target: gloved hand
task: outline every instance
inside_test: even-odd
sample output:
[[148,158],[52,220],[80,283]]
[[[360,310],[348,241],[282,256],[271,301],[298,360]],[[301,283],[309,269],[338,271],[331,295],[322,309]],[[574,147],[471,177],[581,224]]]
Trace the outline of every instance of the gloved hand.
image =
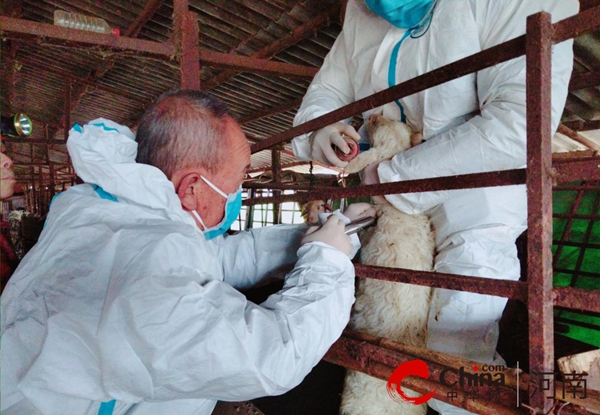
[[376,210],[372,204],[366,203],[354,203],[349,205],[347,209],[342,214],[347,217],[350,221],[354,221],[360,218],[364,218],[369,216],[374,218],[376,215]]
[[354,250],[349,236],[344,233],[345,225],[343,221],[335,215],[331,215],[323,226],[319,227],[310,227],[305,236],[301,241],[301,245],[311,242],[322,242],[334,247],[348,255]]
[[343,168],[349,163],[339,159],[331,145],[339,147],[345,155],[350,152],[350,148],[341,135],[344,134],[357,142],[361,137],[352,126],[341,122],[336,123],[320,129],[311,134],[309,141],[312,159],[326,165]]
[[[331,213],[319,213],[319,219],[321,223],[325,223],[332,216],[336,216],[341,219],[344,224],[346,225],[357,219],[369,216],[376,217],[376,210],[370,203],[356,203],[351,205],[342,214],[339,209]],[[355,233],[349,236],[353,249],[348,255],[352,260],[360,248],[361,244],[358,235]]]

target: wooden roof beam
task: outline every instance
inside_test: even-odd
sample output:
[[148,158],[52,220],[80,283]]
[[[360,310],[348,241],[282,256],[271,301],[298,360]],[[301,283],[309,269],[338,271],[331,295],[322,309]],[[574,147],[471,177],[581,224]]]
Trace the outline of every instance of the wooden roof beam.
[[560,124],[558,128],[558,132],[567,136],[589,148],[598,152],[600,151],[600,146],[593,141],[581,136],[578,132],[571,129],[563,124]]
[[600,129],[600,120],[589,121],[582,120],[572,121],[565,122],[562,124],[574,131],[585,131],[596,130]]
[[[174,60],[177,54],[177,47],[170,42],[157,42],[97,33],[68,28],[26,20],[0,16],[3,38],[27,40],[42,44],[54,44],[77,47],[95,47],[120,52],[126,52],[144,56],[152,56],[169,61]],[[318,69],[313,67],[275,62],[265,59],[259,59],[200,49],[200,61],[204,64],[221,68],[233,68],[238,71],[242,71],[290,76],[312,77]]]
[[200,58],[198,45],[199,37],[199,32],[198,15],[190,11],[188,0],[174,0],[173,7],[173,35],[171,40],[175,45],[179,53],[180,77],[180,85],[182,89],[186,89],[199,90],[201,77],[200,70]]
[[19,62],[24,65],[28,66],[64,77],[64,76],[68,76],[74,81],[90,86],[99,90],[123,97],[141,103],[145,105],[150,103],[150,101],[144,100],[126,93],[119,89],[106,86],[99,83],[70,73],[66,73],[62,70],[56,69],[49,66],[40,64],[32,60],[25,58],[20,58]]
[[587,88],[599,86],[600,84],[600,73],[593,71],[581,74],[574,74],[571,79],[569,83],[569,91],[574,91]]
[[266,108],[263,110],[239,119],[237,120],[240,125],[246,124],[264,118],[277,114],[285,112],[299,107],[301,103],[303,98],[301,98],[278,105],[274,107]]
[[[271,167],[270,166],[248,170],[247,174],[261,173],[268,172],[266,171],[271,172]],[[281,170],[286,169],[284,168],[289,168],[302,165],[308,165],[309,163],[310,162],[301,161],[300,162],[296,162],[290,163],[283,165],[281,165]]]
[[27,20],[0,16],[0,24],[5,38],[14,38],[26,40],[32,40],[37,43],[56,44],[77,47],[98,47],[116,51],[123,51],[134,52],[139,55],[155,56],[171,61],[175,55],[175,48],[171,44],[117,36],[110,34],[104,34],[68,28]]
[[[264,58],[268,59],[274,56],[278,53],[296,44],[306,38],[313,35],[320,29],[329,25],[332,18],[338,18],[340,11],[340,4],[334,4],[328,9],[311,20],[297,27],[287,35],[253,54],[252,57],[257,58]],[[233,70],[227,70],[208,80],[204,81],[203,86],[203,90],[209,90],[226,81],[240,72]],[[250,70],[247,72],[255,72]]]
[[2,50],[8,58],[8,63],[9,67],[6,74],[2,75],[6,78],[7,91],[5,91],[7,99],[8,113],[12,115],[15,111],[14,109],[15,85],[15,80],[17,45],[11,41],[7,41],[8,45],[5,45],[3,48],[8,50]]
[[[200,52],[200,61],[210,67],[232,69],[234,73],[243,72],[248,72],[260,74],[275,75],[288,77],[293,76],[312,78],[317,73],[319,68],[308,66],[282,63],[269,60],[228,54],[202,49]],[[209,89],[206,85],[202,89]]]
[[148,1],[141,12],[132,24],[128,28],[123,34],[123,36],[128,37],[135,38],[139,34],[141,30],[160,8],[162,5],[162,0],[148,0]]
[[[78,107],[80,101],[88,91],[88,87],[93,86],[98,86],[97,81],[105,75],[109,71],[113,69],[118,57],[114,55],[111,56],[98,67],[90,71],[86,79],[89,83],[73,84],[71,78],[67,76],[65,79],[65,110],[59,124],[64,126],[65,140],[67,139],[68,133],[70,126],[70,112]],[[128,28],[123,35],[129,37],[136,37],[141,29],[155,13],[162,4],[162,0],[149,0],[139,16]],[[50,135],[54,136],[56,131]],[[95,83],[95,85],[91,85],[90,83]]]
[[35,145],[40,144],[44,145],[48,144],[50,145],[57,144],[62,145],[66,145],[66,140],[60,140],[54,139],[50,140],[42,139],[37,139],[17,138],[8,138],[2,140],[6,143],[28,144]]

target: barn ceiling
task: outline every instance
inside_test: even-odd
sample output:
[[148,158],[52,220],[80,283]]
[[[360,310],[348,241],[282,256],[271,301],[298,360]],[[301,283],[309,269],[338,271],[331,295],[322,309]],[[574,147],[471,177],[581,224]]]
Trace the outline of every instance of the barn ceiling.
[[[21,110],[34,120],[34,133],[29,139],[11,139],[6,146],[14,161],[17,177],[22,184],[54,172],[57,182],[70,181],[72,173],[65,144],[64,124],[84,123],[94,118],[103,117],[133,127],[149,103],[162,92],[180,86],[181,72],[178,61],[143,52],[51,41],[43,35],[24,35],[3,28],[1,56],[1,112],[8,115]],[[205,59],[201,67],[201,87],[225,101],[251,141],[264,139],[290,128],[297,108],[315,72],[320,66],[340,31],[341,2],[333,0],[189,0],[189,10],[196,13],[200,32],[199,47]],[[104,18],[109,25],[120,29],[121,37],[171,44],[174,33],[172,0],[2,0],[2,16],[51,25],[54,11],[58,9]],[[600,121],[600,34],[596,32],[576,37],[574,70],[563,121],[573,128],[578,128],[576,122]],[[298,72],[232,66],[223,60],[223,54],[264,59],[297,66]],[[270,149],[252,155],[252,169],[257,172],[270,167],[272,159]],[[287,144],[281,154],[281,166],[297,164]],[[582,1],[583,8],[598,4],[593,1]]]

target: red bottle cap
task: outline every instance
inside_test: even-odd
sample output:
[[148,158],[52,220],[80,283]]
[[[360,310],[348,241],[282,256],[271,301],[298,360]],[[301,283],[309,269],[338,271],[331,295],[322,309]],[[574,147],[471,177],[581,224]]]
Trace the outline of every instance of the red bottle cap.
[[353,139],[345,137],[344,138],[350,149],[350,151],[348,154],[344,154],[341,149],[340,149],[336,146],[334,146],[335,152],[339,159],[343,161],[347,161],[347,162],[351,160],[357,156],[359,152],[359,148],[357,143]]
[[112,31],[115,36],[119,37],[120,35],[120,29],[118,28],[113,28]]

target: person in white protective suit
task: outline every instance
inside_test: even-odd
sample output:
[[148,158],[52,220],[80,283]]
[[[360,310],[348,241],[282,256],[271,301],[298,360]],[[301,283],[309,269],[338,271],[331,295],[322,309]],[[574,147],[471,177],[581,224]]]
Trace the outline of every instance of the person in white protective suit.
[[[527,16],[543,10],[551,13],[553,23],[577,13],[579,3],[574,0],[548,0],[532,1],[510,0],[365,0],[348,0],[342,30],[307,91],[293,123],[298,125],[382,90],[524,34]],[[363,113],[364,120],[374,113],[405,121],[415,131],[423,133],[424,143],[397,155],[392,160],[369,166],[363,172],[363,183],[370,184],[521,168],[526,165],[526,141],[525,56],[462,77]],[[411,214],[425,213],[430,216],[436,232],[437,255],[435,259],[435,272],[500,279],[517,280],[521,274],[514,240],[526,229],[526,186],[514,186],[389,195],[385,198],[401,211]],[[428,323],[428,348],[483,362],[503,362],[495,352],[498,335],[498,323],[506,302],[506,298],[440,289],[435,289]],[[296,137],[292,143],[295,156],[302,160],[315,160],[342,168],[347,164],[335,156],[332,145],[348,152],[342,134],[361,141],[365,138],[345,122],[339,122],[307,135]],[[573,60],[571,40],[554,46],[552,57],[552,129],[556,131],[565,104]],[[443,413],[460,412],[458,408],[432,401],[433,408]]]
[[[242,181],[250,161],[249,147],[243,132],[221,103],[208,95],[192,91],[175,91],[164,94],[147,110],[140,123],[136,138],[128,128],[102,118],[71,129],[67,145],[77,174],[86,184],[72,187],[55,198],[39,241],[27,255],[2,294],[2,415],[192,415],[211,414],[217,400],[237,401],[286,392],[301,382],[341,333],[347,323],[354,298],[354,269],[348,255],[353,248],[339,217],[333,217],[315,231],[307,234],[305,226],[280,225],[221,237],[240,211]],[[286,267],[284,287],[259,306],[250,302],[238,291],[269,281]],[[368,204],[353,204],[345,213],[351,219],[373,213]]]

